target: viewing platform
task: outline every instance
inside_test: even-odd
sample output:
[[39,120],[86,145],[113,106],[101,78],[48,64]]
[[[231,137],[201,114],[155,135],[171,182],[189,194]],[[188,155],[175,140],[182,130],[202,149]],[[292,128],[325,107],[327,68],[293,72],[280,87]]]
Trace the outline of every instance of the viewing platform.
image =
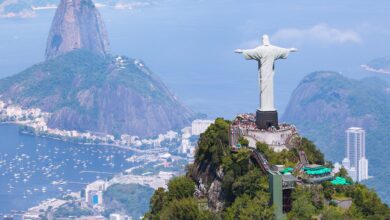
[[276,152],[279,152],[285,149],[291,149],[293,146],[293,141],[294,137],[299,137],[296,129],[294,125],[286,124],[279,124],[279,128],[271,127],[268,129],[258,129],[256,125],[256,116],[253,114],[239,114],[233,121],[230,127],[229,136],[230,145],[233,147],[237,145],[240,138],[244,138],[249,141],[249,147],[256,148],[256,143],[259,142],[267,144],[268,146]]

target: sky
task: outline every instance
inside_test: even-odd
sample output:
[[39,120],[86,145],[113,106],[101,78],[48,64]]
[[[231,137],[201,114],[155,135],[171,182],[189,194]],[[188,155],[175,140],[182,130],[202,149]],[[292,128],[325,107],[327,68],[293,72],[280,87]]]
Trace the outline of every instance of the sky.
[[[389,56],[390,30],[390,1],[311,1],[305,0],[293,1],[225,0],[165,0],[156,5],[133,10],[115,10],[111,8],[99,8],[107,27],[111,44],[111,53],[142,59],[152,71],[156,73],[181,100],[195,111],[208,114],[211,119],[220,116],[231,118],[239,112],[254,112],[258,106],[257,66],[255,62],[246,60],[232,51],[238,48],[246,49],[258,46],[262,34],[268,34],[272,44],[283,47],[296,47],[299,51],[289,56],[287,60],[279,60],[276,64],[275,88],[276,106],[282,114],[292,92],[304,76],[314,71],[327,70],[340,72],[349,77],[359,78],[369,76],[388,77],[363,71],[359,66],[381,56]],[[0,40],[8,44],[0,44],[0,76],[5,77],[14,74],[43,59],[47,36],[54,11],[41,11],[35,19],[0,19]]]
[[[299,52],[290,56],[287,60],[278,61],[276,65],[276,102],[279,109],[283,111],[293,90],[306,74],[319,70],[331,70],[341,72],[352,77],[361,77],[367,75],[361,72],[360,65],[376,57],[387,55],[388,51],[383,45],[389,44],[388,2],[367,2],[346,1],[341,3],[337,1],[300,1],[292,3],[285,1],[239,1],[233,0],[215,1],[187,1],[183,3],[171,2],[159,7],[148,9],[153,16],[137,13],[133,15],[132,21],[115,22],[109,19],[108,30],[113,25],[135,27],[128,29],[129,34],[123,33],[111,34],[113,50],[140,57],[164,78],[180,95],[190,87],[193,93],[180,96],[186,99],[215,116],[221,112],[229,117],[240,111],[253,111],[257,106],[257,63],[247,61],[232,52],[235,48],[253,48],[259,43],[261,34],[270,34],[271,43],[285,47],[297,47]],[[129,44],[116,46],[115,42],[121,42],[123,38],[128,38]],[[206,90],[208,95],[200,94],[202,90]],[[205,97],[214,103],[204,102]],[[213,110],[208,108],[203,105],[213,106]],[[139,44],[140,40],[147,43]],[[198,87],[193,86],[198,82]]]

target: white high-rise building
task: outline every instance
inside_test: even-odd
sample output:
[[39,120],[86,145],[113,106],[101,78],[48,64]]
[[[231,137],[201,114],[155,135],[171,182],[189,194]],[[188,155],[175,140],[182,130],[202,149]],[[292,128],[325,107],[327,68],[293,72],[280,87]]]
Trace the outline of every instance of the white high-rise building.
[[359,160],[359,170],[358,177],[361,178],[357,181],[359,181],[363,180],[368,179],[368,160],[364,157]]
[[345,157],[342,163],[347,170],[352,179],[359,182],[363,180],[368,179],[368,161],[365,155],[365,131],[361,128],[356,127],[352,127],[348,129],[347,128],[346,132],[346,138]]

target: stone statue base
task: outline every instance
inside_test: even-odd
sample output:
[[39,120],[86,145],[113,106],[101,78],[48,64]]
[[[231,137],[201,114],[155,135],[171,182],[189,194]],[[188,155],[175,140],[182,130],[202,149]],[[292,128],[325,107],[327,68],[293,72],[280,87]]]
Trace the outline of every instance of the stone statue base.
[[257,110],[256,115],[256,124],[258,129],[262,129],[266,130],[273,127],[277,129],[279,129],[278,119],[278,115],[277,111],[263,111]]

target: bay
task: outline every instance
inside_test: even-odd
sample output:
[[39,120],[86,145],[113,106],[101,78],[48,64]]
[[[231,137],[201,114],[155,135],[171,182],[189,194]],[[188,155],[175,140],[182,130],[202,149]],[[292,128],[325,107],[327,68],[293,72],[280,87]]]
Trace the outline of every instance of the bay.
[[134,165],[125,160],[133,154],[129,151],[109,146],[83,145],[64,142],[56,140],[20,134],[18,126],[13,124],[1,124],[0,129],[0,213],[8,213],[12,210],[24,210],[46,199],[60,197],[72,191],[76,192],[81,190],[85,185],[98,179],[105,179]]

